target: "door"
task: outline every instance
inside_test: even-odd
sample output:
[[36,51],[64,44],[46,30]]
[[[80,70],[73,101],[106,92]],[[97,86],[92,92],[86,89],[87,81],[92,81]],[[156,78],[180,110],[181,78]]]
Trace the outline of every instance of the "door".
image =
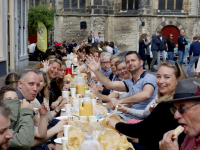
[[178,28],[174,26],[167,26],[163,28],[162,31],[164,37],[165,35],[166,41],[167,39],[169,34],[173,34],[173,40],[175,44],[177,44],[177,40],[179,35],[180,35],[180,32]]

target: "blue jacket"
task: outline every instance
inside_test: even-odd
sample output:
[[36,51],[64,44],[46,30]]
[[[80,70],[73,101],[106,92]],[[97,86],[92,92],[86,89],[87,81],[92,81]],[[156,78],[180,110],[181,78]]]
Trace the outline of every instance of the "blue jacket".
[[193,42],[190,46],[190,50],[189,54],[191,55],[193,52],[193,56],[199,56],[200,54],[200,42],[198,41]]
[[[181,36],[179,36],[178,39],[178,51],[185,51],[185,45],[187,45],[188,44],[185,38]],[[186,43],[183,43],[184,42]]]
[[157,35],[155,33],[152,37],[151,51],[158,51],[159,50],[159,46],[161,42],[161,41]]

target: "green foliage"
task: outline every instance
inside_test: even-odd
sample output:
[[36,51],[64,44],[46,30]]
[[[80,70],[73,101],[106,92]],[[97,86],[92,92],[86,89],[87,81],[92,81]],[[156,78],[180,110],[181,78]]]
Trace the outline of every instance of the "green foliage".
[[28,14],[28,27],[29,35],[34,35],[34,34],[38,29],[38,23],[39,21],[43,23],[46,27],[49,30],[53,28],[54,22],[54,11],[52,9],[48,9],[47,7],[40,5],[39,5],[35,7],[31,7]]

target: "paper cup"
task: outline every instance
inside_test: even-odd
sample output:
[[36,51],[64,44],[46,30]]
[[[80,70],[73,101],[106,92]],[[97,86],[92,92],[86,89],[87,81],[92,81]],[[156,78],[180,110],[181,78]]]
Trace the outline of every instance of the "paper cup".
[[76,98],[82,98],[82,94],[76,94]]
[[90,94],[90,90],[85,90],[85,94]]
[[70,88],[71,94],[71,95],[74,99],[76,96],[76,88]]
[[73,99],[72,102],[73,106],[73,110],[77,112],[78,111],[79,113],[79,99]]
[[65,97],[68,101],[69,99],[69,91],[62,91],[62,96],[63,100]]
[[97,100],[95,99],[91,99],[92,101],[93,106],[95,106],[97,102]]
[[97,122],[97,117],[95,116],[89,116],[89,121],[90,123]]
[[71,110],[71,104],[65,104],[65,112],[70,112]]
[[63,126],[64,132],[64,138],[65,136],[68,140],[68,131],[71,126],[72,125],[65,125]]
[[63,137],[62,139],[61,137],[62,145],[62,150],[67,150],[66,144],[68,140],[68,138],[67,137]]
[[79,116],[80,120],[81,121],[85,121],[86,120],[87,122],[87,116]]

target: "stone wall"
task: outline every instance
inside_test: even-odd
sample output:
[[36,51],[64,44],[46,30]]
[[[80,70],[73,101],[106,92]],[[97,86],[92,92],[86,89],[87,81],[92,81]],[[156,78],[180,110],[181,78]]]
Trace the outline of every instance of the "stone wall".
[[[56,12],[54,28],[54,40],[63,40],[70,41],[74,38],[78,44],[82,40],[87,38],[91,30],[95,30],[95,37],[97,37],[99,31],[102,33],[102,37],[104,41],[113,41],[120,51],[129,50],[138,50],[138,44],[139,36],[143,33],[147,33],[150,39],[153,34],[155,34],[156,30],[160,30],[164,27],[169,25],[173,25],[179,29],[185,29],[187,35],[191,38],[196,34],[200,32],[200,20],[198,16],[199,12],[199,6],[200,0],[183,0],[183,9],[178,11],[174,10],[165,10],[162,12],[158,12],[158,6],[159,0],[139,0],[139,10],[133,10],[121,11],[122,0],[86,0],[86,8],[87,12],[83,14],[83,13],[66,12],[63,8],[63,0],[57,0],[55,6],[56,10],[54,11]],[[83,30],[80,29],[80,21],[86,21],[87,25],[87,29]],[[145,22],[145,26],[141,26],[141,22]],[[91,10],[91,14],[89,13]]]

